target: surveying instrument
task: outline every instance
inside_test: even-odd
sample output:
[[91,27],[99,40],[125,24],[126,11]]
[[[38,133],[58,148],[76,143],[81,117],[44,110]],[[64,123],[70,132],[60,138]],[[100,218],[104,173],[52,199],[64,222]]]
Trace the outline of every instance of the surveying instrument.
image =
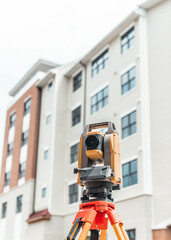
[[[80,139],[78,159],[78,168],[74,168],[74,173],[78,175],[78,179],[77,184],[84,188],[81,200],[82,202],[79,207],[79,210],[76,215],[66,240],[75,240],[81,228],[82,230],[78,240],[87,240],[87,236],[90,230],[90,240],[106,240],[108,225],[108,219],[110,222],[118,240],[129,240],[121,219],[117,212],[115,211],[115,207],[112,196],[112,190],[118,189],[119,185],[121,182],[121,172],[120,149],[120,145],[119,136],[113,123],[108,122],[86,125]],[[108,130],[104,133],[103,129],[107,129]]]

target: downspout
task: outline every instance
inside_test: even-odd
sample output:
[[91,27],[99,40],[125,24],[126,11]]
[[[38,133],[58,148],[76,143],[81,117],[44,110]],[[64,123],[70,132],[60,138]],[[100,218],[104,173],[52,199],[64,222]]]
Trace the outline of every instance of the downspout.
[[37,149],[36,153],[35,168],[35,176],[34,180],[33,195],[33,199],[32,210],[32,214],[35,213],[35,206],[36,190],[37,174],[37,169],[38,157],[38,153],[39,137],[40,121],[40,117],[41,101],[41,95],[42,97],[41,91],[42,93],[41,88],[38,88],[39,92],[40,90],[39,102],[40,100],[39,109],[38,116],[39,114],[38,118],[38,122],[37,135]]
[[82,61],[78,62],[83,66],[85,71],[84,84],[84,94],[83,109],[83,129],[84,129],[86,122],[86,105],[87,97],[86,99],[87,91],[87,67]]

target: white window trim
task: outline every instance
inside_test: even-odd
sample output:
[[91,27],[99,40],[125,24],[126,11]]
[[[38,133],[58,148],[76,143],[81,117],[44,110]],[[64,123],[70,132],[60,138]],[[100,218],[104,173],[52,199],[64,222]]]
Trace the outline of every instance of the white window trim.
[[72,111],[79,107],[80,106],[82,106],[82,103],[80,102],[76,104],[72,107],[69,109]]
[[70,143],[69,144],[70,148],[71,147],[79,143],[81,141],[78,141],[78,139],[74,141],[73,141]]
[[91,65],[92,63],[92,62],[106,50],[107,50],[107,48],[109,53],[109,49],[110,45],[108,44],[106,45],[93,56],[90,61],[91,61]]
[[71,77],[73,82],[74,77],[78,76],[76,75],[78,74],[82,71],[83,74],[83,68],[81,67],[75,72],[74,73]]
[[120,75],[120,77],[126,73],[127,72],[134,67],[136,68],[136,63],[135,62],[133,63],[127,67],[119,73]]
[[31,101],[31,95],[29,95],[25,100],[24,98],[24,103],[26,103],[26,101],[30,99]]
[[119,34],[120,38],[128,31],[133,27],[134,27],[134,31],[136,29],[135,25],[136,25],[135,21],[130,24]]
[[[121,119],[127,115],[134,111],[137,111],[137,106],[135,106],[133,107],[121,114],[120,115],[120,119]],[[122,126],[121,125],[121,127],[122,127]]]
[[102,90],[106,87],[108,86],[109,88],[109,82],[107,82],[105,83],[99,87],[99,88],[95,90],[90,94],[90,99],[92,97]]
[[126,158],[121,161],[121,165],[125,164],[126,163],[130,162],[136,159],[138,162],[138,155],[133,155],[128,158]]

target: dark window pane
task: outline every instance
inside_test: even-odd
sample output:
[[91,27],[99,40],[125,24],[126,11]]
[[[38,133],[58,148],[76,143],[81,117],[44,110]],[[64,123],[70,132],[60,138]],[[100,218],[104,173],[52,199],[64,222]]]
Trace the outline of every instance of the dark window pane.
[[17,197],[16,209],[16,213],[20,213],[22,210],[22,204],[23,196],[21,195]]
[[134,31],[134,27],[131,28],[131,29],[124,34],[121,38],[121,53],[123,53],[132,46],[134,45],[135,34]]
[[131,113],[122,118],[122,138],[124,138],[135,133],[136,133],[136,111],[135,111]]
[[108,86],[106,87],[93,96],[91,98],[91,114],[92,114],[99,110],[108,104]]
[[135,67],[132,68],[121,76],[121,82],[122,94],[123,94],[132,89],[135,85]]
[[72,111],[72,126],[74,126],[80,122],[81,120],[81,106],[79,106],[79,107]]
[[7,155],[8,156],[12,154],[13,148],[13,142],[12,142],[8,144]]
[[48,91],[51,91],[53,87],[53,81],[52,81],[48,83]]
[[19,168],[19,179],[22,178],[26,177],[25,176],[26,164],[26,162],[22,162],[24,163],[20,163]]
[[26,143],[27,145],[28,139],[28,130],[22,133],[22,145],[23,147]]
[[76,75],[73,79],[73,92],[77,90],[77,89],[81,87],[82,77],[82,70],[80,73]]
[[2,209],[1,218],[6,218],[7,206],[7,202],[6,202],[2,204]]
[[137,160],[132,160],[134,161],[131,161],[122,165],[122,169],[123,181],[123,187],[125,187],[135,184],[137,184]]
[[134,229],[130,229],[132,230],[126,230],[127,233],[130,240],[136,240],[136,230]]
[[5,175],[5,182],[4,186],[8,186],[10,181],[10,172],[6,172]]
[[78,156],[79,148],[79,144],[78,143],[74,145],[73,145],[70,150],[70,155],[71,153],[70,158],[70,162],[73,163],[77,161],[78,161]]
[[70,185],[69,188],[69,202],[70,204],[78,201],[78,187],[77,183]]
[[92,63],[92,77],[93,77],[103,70],[107,65],[108,61],[108,49],[106,50],[95,59]]
[[13,113],[10,117],[10,128],[15,125],[16,117],[16,113]]
[[30,112],[31,104],[31,99],[28,99],[24,104],[24,115],[28,114]]

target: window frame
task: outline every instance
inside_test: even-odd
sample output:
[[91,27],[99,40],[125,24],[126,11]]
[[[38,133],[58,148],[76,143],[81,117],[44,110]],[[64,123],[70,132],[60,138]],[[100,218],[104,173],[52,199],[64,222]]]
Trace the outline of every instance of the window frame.
[[[122,177],[123,181],[122,188],[125,188],[138,184],[138,159],[136,159],[138,158],[134,159],[122,164]],[[131,164],[134,162],[136,162],[136,171],[132,171],[131,168]],[[125,166],[128,165],[128,173],[126,174],[124,174],[124,166]],[[127,178],[128,176],[128,185],[124,185],[124,179]],[[133,183],[133,176],[136,175],[136,182]]]
[[[15,126],[15,122],[16,122],[16,112],[15,112],[10,115],[10,128],[12,128],[13,126]],[[15,116],[15,117],[14,117]],[[14,118],[14,119],[13,119]]]
[[[24,103],[24,116],[25,116],[30,112],[31,108],[31,98],[28,98]],[[28,107],[27,105],[28,103]]]
[[16,214],[17,214],[22,212],[23,202],[23,195],[19,195],[18,197],[17,195],[16,204]]
[[41,196],[42,198],[46,198],[47,192],[47,187],[42,187],[42,192]]
[[[133,27],[129,27],[131,28],[127,30],[120,38],[121,54],[123,55],[125,53],[135,45],[135,30],[135,26],[131,26]],[[130,39],[129,37],[129,34],[132,33],[133,31],[133,35]],[[132,40],[134,41],[133,45],[130,45],[131,40]],[[124,51],[124,46],[128,46],[127,47]],[[124,41],[125,39],[125,43]]]
[[[9,185],[10,183],[11,171],[7,171],[9,172],[5,172],[5,176],[4,187],[10,186]],[[8,175],[8,179],[7,177]]]
[[[19,164],[19,179],[21,179],[25,177],[26,169],[26,161],[25,161]],[[24,164],[24,168],[22,167]]]
[[[79,193],[78,184],[76,183],[72,183],[74,184],[70,184],[69,187],[69,204],[73,204],[78,202]],[[73,186],[74,191],[72,192],[71,193],[71,189]]]
[[2,207],[1,216],[2,219],[6,218],[7,208],[7,202],[3,202],[5,203],[2,203]]
[[[136,66],[132,66],[132,67],[121,75],[121,94],[123,95],[130,91],[131,89],[135,88],[136,84]],[[130,78],[130,74],[133,69],[134,69],[135,74],[134,75],[132,78]],[[123,83],[124,79],[125,75],[127,79],[127,82]],[[127,86],[128,86],[127,90],[125,91],[124,92],[124,87]],[[133,81],[134,85],[132,87],[131,85]]]
[[49,125],[51,122],[51,114],[47,114],[49,115],[46,115],[46,125]]
[[[137,131],[137,111],[136,109],[132,111],[125,115],[121,118],[121,125],[122,135],[122,139],[125,139],[130,136],[134,135]],[[129,121],[131,120],[131,116],[134,112],[135,114],[135,121],[133,122]],[[126,126],[122,126],[124,125],[123,122],[124,124],[124,119],[125,119],[128,118],[128,124]],[[124,136],[124,132],[127,128],[128,130],[128,135]],[[135,132],[131,132],[132,126],[134,126],[135,124]]]
[[[22,146],[26,145],[28,143],[29,131],[30,130],[25,130],[27,131],[22,132]],[[26,138],[23,137],[26,135]]]
[[106,49],[93,60],[91,64],[91,77],[93,78],[106,68],[107,65],[109,60],[109,48]]
[[52,80],[48,82],[48,92],[51,92],[53,88],[53,80]]
[[11,155],[12,155],[13,151],[13,148],[14,142],[10,142],[12,143],[8,143],[7,148],[7,157]]
[[[79,106],[72,110],[72,115],[71,113],[72,117],[72,127],[73,127],[79,123],[81,122],[81,105],[79,105]],[[76,110],[77,112],[79,108],[79,114],[76,112]],[[76,116],[73,115],[76,114]]]
[[[92,96],[91,97],[91,115],[97,112],[101,109],[108,105],[109,99],[109,85],[106,86],[97,92]],[[107,88],[107,95],[105,95],[105,92]],[[99,96],[101,95],[101,97],[99,100]],[[95,111],[93,110],[94,108],[95,110]],[[95,98],[95,102],[94,100]]]
[[47,160],[49,155],[49,149],[45,149],[47,150],[44,150],[44,160]]
[[82,71],[81,71],[73,77],[73,92],[76,92],[80,87],[81,89],[82,83]]
[[[71,164],[78,161],[79,146],[79,142],[76,143],[71,146],[70,147],[70,164]],[[75,147],[77,151],[73,153],[73,151],[71,150],[75,149]],[[77,160],[74,159],[77,158]],[[78,145],[78,150],[77,148]],[[75,157],[76,156],[78,157]]]
[[[136,240],[136,229],[130,229],[126,230],[128,236],[130,240]],[[132,238],[130,235],[130,231],[135,231],[135,236],[134,234],[135,238]]]

